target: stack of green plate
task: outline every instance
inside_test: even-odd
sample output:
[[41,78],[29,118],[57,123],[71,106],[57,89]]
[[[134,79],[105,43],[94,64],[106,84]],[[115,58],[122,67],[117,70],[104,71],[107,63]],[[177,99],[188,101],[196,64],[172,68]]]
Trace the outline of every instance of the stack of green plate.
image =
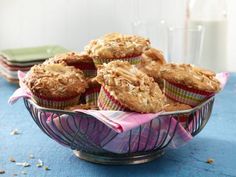
[[51,45],[49,46],[45,46],[28,48],[10,49],[0,51],[0,73],[6,80],[10,82],[16,83],[18,82],[17,71],[20,70],[26,72],[30,69],[33,65],[41,63],[47,59],[57,54],[68,52],[68,50],[60,46],[55,45]]

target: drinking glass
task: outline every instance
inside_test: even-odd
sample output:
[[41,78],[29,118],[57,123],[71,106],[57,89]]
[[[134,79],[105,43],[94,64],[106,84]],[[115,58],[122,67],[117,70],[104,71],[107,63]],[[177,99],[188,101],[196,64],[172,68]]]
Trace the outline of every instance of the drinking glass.
[[143,36],[149,38],[151,42],[152,47],[160,49],[164,54],[165,55],[166,55],[167,47],[167,30],[168,28],[166,24],[165,20],[155,21],[144,21],[138,20],[132,23],[132,32],[133,34]]
[[198,26],[193,28],[183,27],[184,28],[178,27],[169,27],[168,29],[167,54],[167,58],[168,62],[179,63],[186,63],[190,64],[199,65],[199,60],[201,56],[202,51],[202,47],[204,34],[204,30],[202,26]]

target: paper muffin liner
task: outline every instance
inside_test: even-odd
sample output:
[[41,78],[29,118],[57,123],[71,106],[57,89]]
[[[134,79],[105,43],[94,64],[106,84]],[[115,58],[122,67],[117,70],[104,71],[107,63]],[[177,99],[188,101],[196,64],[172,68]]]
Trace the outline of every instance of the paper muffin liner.
[[192,106],[194,106],[193,107],[198,105],[202,102],[206,100],[208,98],[214,95],[214,93],[203,91],[195,89],[189,88],[183,85],[169,82],[166,80],[165,79],[164,86],[164,92],[166,97],[171,100],[175,101]]
[[97,74],[97,70],[94,64],[94,63],[81,62],[73,65],[75,68],[81,69],[79,70],[83,71],[84,75],[87,77],[95,77]]
[[33,98],[37,103],[37,104],[43,107],[59,109],[64,109],[65,107],[72,106],[78,104],[78,103],[80,99],[80,95],[72,98],[66,99],[55,99],[55,100],[44,98],[34,95],[33,94]]
[[98,99],[99,94],[101,86],[99,85],[88,89],[87,91],[86,89],[85,96],[85,100],[86,104],[95,105],[97,105]]
[[122,104],[109,93],[110,92],[106,90],[104,86],[102,86],[99,94],[98,101],[98,106],[100,110],[109,110],[122,111],[126,111],[127,109],[123,106],[122,105]]
[[100,58],[93,58],[93,60],[95,64],[96,68],[97,67],[103,64],[104,63],[109,63],[109,62],[118,60],[125,61],[129,62],[130,64],[134,64],[134,65],[139,63],[141,60],[141,54],[140,56],[125,58],[116,58],[110,59],[106,58],[108,59]]
[[87,77],[92,78],[92,77],[96,77],[97,73],[97,70],[82,70],[86,78]]

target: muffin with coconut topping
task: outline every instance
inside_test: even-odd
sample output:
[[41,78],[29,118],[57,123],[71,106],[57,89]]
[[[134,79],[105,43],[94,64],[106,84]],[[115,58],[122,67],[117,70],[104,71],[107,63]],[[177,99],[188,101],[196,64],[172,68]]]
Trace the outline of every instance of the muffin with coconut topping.
[[161,51],[154,48],[150,48],[150,49],[143,52],[142,57],[140,63],[136,65],[138,69],[139,69],[145,73],[149,76],[154,78],[154,80],[158,83],[161,88],[163,88],[163,79],[160,78],[160,70],[161,66],[162,66],[167,63],[166,62],[163,54]]
[[32,93],[34,99],[40,106],[52,108],[62,109],[65,107],[77,104],[79,100],[81,93],[85,92],[85,88],[87,87],[87,83],[83,74],[81,71],[71,66],[66,66],[59,64],[48,64],[46,65],[43,64],[39,65],[35,65],[27,74],[23,81]]
[[129,62],[118,61],[114,61],[107,64],[104,64],[102,68],[98,71],[97,80],[102,86],[98,99],[98,107],[103,110],[127,110],[139,112],[143,113],[158,112],[163,109],[164,101],[164,97],[158,85],[154,80],[154,79],[148,76],[144,73],[136,68],[135,66],[128,63]]
[[104,63],[108,63],[115,60],[119,60],[126,61],[132,64],[136,64],[140,62],[142,52],[150,48],[150,41],[147,39],[139,36],[133,35],[125,35],[118,33],[111,33],[103,36],[97,39],[93,40],[85,47],[85,51],[92,57],[96,66],[102,65]]
[[74,52],[68,52],[70,53],[65,53],[57,55],[52,58],[49,59],[44,62],[44,64],[60,64],[70,66],[74,66],[74,67],[79,69],[83,71],[86,77],[95,77],[97,73],[97,70],[95,66],[91,57],[85,52],[78,53]]
[[167,64],[161,67],[160,71],[160,75],[165,81],[164,91],[166,96],[167,97],[172,100],[176,101],[193,106],[195,106],[212,96],[216,93],[220,91],[220,83],[215,77],[215,73],[211,71],[207,70],[188,64],[174,64],[170,63],[172,64]]

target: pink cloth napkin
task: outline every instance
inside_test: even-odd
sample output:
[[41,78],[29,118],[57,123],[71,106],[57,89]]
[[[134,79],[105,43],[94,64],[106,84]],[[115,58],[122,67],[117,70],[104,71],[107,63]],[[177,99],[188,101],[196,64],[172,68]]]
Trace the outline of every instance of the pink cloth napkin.
[[230,76],[229,72],[220,72],[222,73],[218,73],[217,72],[216,77],[219,81],[221,84],[221,89],[223,90]]

